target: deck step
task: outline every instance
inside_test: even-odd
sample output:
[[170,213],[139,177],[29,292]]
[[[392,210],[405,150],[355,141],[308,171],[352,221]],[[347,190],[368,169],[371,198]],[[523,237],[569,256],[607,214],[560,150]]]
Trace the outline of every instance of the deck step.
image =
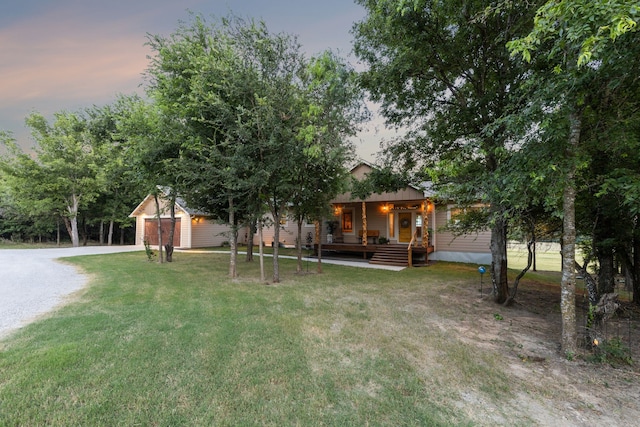
[[[369,262],[372,264],[400,266],[408,266],[408,253],[407,246],[401,245],[387,245],[378,248]],[[424,260],[424,256],[420,256],[414,253],[413,258],[413,265],[416,266],[425,264]]]
[[388,245],[384,247],[378,248],[369,261],[371,264],[392,265],[405,267],[409,265],[409,259],[406,246],[394,245]]

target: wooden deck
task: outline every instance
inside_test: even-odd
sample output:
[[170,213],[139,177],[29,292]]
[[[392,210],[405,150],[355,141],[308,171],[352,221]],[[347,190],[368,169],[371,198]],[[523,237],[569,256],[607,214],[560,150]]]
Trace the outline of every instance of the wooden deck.
[[[359,256],[363,259],[372,259],[376,253],[391,250],[403,254],[406,259],[408,244],[369,244],[365,246],[357,243],[352,244],[346,243],[333,243],[331,244],[323,244],[322,249],[323,255],[331,255],[349,257]],[[419,246],[414,246],[412,250],[413,258],[417,260],[426,260],[426,254],[433,252],[433,246],[426,248]],[[389,262],[381,261],[373,261],[373,263],[395,265],[399,265],[398,261],[389,260]],[[317,243],[314,247],[314,252],[317,256],[318,250]],[[399,263],[407,264],[406,260]]]

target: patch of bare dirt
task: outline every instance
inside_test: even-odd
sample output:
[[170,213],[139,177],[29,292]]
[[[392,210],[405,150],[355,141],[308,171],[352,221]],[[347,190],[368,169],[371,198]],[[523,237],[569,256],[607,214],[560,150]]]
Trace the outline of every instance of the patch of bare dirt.
[[[480,289],[462,288],[452,303],[468,314],[464,320],[452,322],[445,327],[450,331],[455,330],[459,339],[468,344],[503,354],[507,362],[504,371],[513,379],[514,389],[518,390],[510,403],[514,413],[533,420],[536,424],[544,426],[634,426],[640,424],[640,310],[627,303],[622,304],[622,312],[599,329],[598,334],[605,340],[620,340],[621,347],[630,350],[632,364],[610,357],[606,361],[594,362],[595,351],[585,347],[570,361],[561,354],[559,346],[561,335],[560,295],[558,288],[524,280],[521,284],[515,306],[505,307],[494,303],[484,289],[484,296],[480,297]],[[579,295],[576,306],[579,325],[584,325],[586,301]],[[584,327],[579,327],[580,337],[584,337]],[[451,294],[445,298],[455,298]]]

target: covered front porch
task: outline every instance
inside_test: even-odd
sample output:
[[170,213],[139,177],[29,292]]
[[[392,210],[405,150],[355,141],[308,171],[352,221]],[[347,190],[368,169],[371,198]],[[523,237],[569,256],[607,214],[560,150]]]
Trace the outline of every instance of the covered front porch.
[[[435,251],[430,224],[435,224],[435,209],[429,195],[425,190],[409,185],[393,192],[372,193],[363,200],[353,196],[350,192],[342,193],[332,200],[332,215],[322,223],[322,229],[316,228],[316,253],[318,249],[317,242],[322,242],[322,252],[355,256],[361,259],[369,259],[371,263],[409,266],[428,263],[428,254]],[[372,165],[362,162],[351,170],[352,176],[359,181],[364,180],[373,169]]]
[[425,247],[429,246],[432,233],[428,225],[435,222],[433,203],[427,199],[400,202],[384,201],[370,201],[335,203],[332,206],[333,215],[325,221],[323,243],[333,244],[338,243],[359,244],[363,245],[383,243],[398,244],[412,244]]
[[[347,255],[356,255],[373,263],[396,265],[414,265],[427,264],[429,254],[435,250],[430,240],[431,232],[429,226],[433,221],[434,210],[432,202],[425,198],[415,198],[407,200],[407,194],[375,194],[365,201],[337,200],[332,204],[333,216],[326,220],[322,248],[323,253],[329,253]],[[416,191],[409,196],[422,196]]]

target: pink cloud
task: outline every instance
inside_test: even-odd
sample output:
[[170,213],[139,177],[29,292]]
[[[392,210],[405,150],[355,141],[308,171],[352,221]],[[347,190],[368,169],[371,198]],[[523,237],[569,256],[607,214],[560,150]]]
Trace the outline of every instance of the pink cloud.
[[142,82],[141,74],[147,66],[149,49],[143,45],[146,40],[143,31],[125,31],[126,21],[90,26],[80,19],[74,19],[56,12],[50,15],[38,17],[0,30],[0,76],[0,94],[0,107],[37,99],[88,99],[132,91]]

